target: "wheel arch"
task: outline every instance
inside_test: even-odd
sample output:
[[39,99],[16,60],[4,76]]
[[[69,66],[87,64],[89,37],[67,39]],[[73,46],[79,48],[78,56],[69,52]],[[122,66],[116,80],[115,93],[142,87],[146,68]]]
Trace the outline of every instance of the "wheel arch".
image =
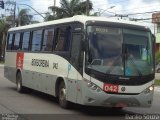
[[21,69],[17,69],[16,72],[16,83],[17,81],[17,74],[20,73],[22,77],[22,73]]
[[66,79],[63,77],[57,77],[55,87],[55,97],[58,97],[58,88],[61,82],[63,81],[65,84],[67,88]]

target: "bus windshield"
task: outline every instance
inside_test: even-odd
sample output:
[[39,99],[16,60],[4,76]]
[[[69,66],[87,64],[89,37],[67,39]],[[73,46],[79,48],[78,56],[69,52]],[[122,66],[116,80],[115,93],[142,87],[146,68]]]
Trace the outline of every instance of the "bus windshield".
[[151,33],[147,31],[134,30],[128,29],[115,28],[98,26],[88,26],[87,29],[89,44],[89,48],[87,64],[87,68],[92,70],[106,74],[130,76],[137,76],[148,75],[153,73],[153,59],[152,50]]

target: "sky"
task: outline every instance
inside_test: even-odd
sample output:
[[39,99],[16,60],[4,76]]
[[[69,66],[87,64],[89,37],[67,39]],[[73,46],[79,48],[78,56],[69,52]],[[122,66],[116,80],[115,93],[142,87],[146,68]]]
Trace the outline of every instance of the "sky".
[[[141,13],[153,11],[160,11],[160,0],[91,0],[91,1],[93,4],[93,11],[91,12],[104,12],[104,13],[100,15],[105,16],[109,16],[107,17],[113,16],[116,14],[126,14]],[[44,13],[48,11],[48,7],[53,5],[54,4],[54,0],[17,0],[15,1],[19,4],[27,4],[31,6],[39,12],[42,13]],[[151,18],[151,15],[153,14],[142,14],[140,15],[134,15],[128,16],[131,18]],[[43,18],[37,15],[34,18],[38,20],[43,21]],[[56,6],[60,6],[60,0],[56,0]],[[19,5],[19,9],[26,8],[26,6]],[[32,10],[30,10],[31,15],[36,13]],[[3,11],[0,8],[1,12]],[[8,0],[3,0],[6,1]],[[85,0],[81,0],[83,1]],[[112,6],[112,10],[111,8]]]

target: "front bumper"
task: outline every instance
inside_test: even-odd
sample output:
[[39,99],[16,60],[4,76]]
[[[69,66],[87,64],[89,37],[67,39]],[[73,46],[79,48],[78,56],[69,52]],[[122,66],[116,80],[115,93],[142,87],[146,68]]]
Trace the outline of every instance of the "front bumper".
[[[87,86],[86,82],[83,82],[82,95],[81,104],[91,106],[95,106],[112,107],[151,107],[153,99],[153,91],[146,93],[145,90],[140,93],[136,94],[111,94],[107,93],[102,90],[100,91],[94,90]],[[135,88],[136,90],[136,85]]]

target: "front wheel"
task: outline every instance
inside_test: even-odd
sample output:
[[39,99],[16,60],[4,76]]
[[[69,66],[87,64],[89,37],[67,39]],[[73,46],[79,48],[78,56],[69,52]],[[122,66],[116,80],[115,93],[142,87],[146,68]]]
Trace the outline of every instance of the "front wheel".
[[59,85],[58,97],[59,103],[62,108],[69,108],[69,103],[66,98],[66,91],[67,93],[66,88],[64,81],[62,81]]
[[20,72],[18,72],[16,77],[16,81],[17,91],[20,93],[24,92],[24,87],[22,85],[22,77]]

